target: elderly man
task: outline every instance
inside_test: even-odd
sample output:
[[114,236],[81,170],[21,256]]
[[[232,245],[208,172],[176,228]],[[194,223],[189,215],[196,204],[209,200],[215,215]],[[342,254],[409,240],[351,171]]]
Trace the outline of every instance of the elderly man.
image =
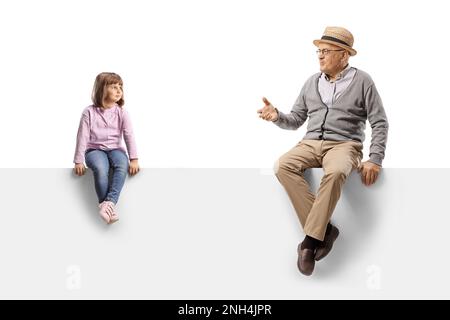
[[[377,180],[384,157],[388,131],[388,123],[381,99],[373,81],[368,74],[349,65],[349,57],[357,54],[353,46],[353,35],[346,29],[339,27],[327,27],[321,39],[312,41],[318,47],[317,52],[321,72],[313,75],[305,83],[290,113],[285,114],[276,109],[267,99],[263,97],[264,107],[257,111],[261,118],[274,123],[282,129],[298,129],[309,117],[306,135],[298,144],[279,159],[275,171],[276,176],[287,192],[306,234],[305,239],[298,245],[298,268],[303,275],[311,275],[314,269],[315,262],[325,257],[330,251],[339,233],[338,228],[329,222],[340,195],[344,182],[354,168],[361,172],[362,182],[368,187]],[[317,195],[310,192],[308,184],[303,175],[305,169],[323,167],[324,173]],[[361,162],[366,120],[369,120],[372,130],[372,138],[368,162]]]

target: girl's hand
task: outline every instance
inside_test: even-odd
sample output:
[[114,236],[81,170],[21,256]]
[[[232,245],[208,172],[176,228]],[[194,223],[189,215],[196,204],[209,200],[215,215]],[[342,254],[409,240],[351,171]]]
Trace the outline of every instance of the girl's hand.
[[84,174],[86,170],[86,168],[83,163],[77,163],[79,164],[75,164],[74,171],[76,175],[80,176],[84,175]]
[[132,176],[138,173],[140,169],[139,167],[138,160],[136,159],[134,159],[130,161],[129,170],[129,174]]

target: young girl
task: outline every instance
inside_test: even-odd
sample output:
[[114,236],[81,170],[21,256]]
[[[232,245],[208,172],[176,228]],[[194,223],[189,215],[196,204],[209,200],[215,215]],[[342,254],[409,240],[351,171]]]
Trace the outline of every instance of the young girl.
[[[86,170],[84,163],[93,171],[94,176],[95,188],[100,205],[99,213],[106,223],[110,224],[119,220],[115,207],[126,178],[127,171],[133,176],[139,171],[139,167],[136,147],[130,119],[128,113],[123,108],[124,102],[122,86],[123,82],[120,76],[114,73],[100,73],[96,78],[92,94],[93,105],[89,106],[83,111],[78,130],[74,161],[75,165],[74,170],[78,176],[82,176]],[[122,145],[122,135],[126,143],[129,159]]]

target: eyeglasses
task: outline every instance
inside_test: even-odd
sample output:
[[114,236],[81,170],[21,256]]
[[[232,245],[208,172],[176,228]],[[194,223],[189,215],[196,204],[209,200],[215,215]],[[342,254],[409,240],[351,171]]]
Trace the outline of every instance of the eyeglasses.
[[329,55],[327,54],[333,51],[346,51],[342,49],[337,50],[325,49],[318,49],[317,51],[316,49],[316,53],[319,55],[321,54],[325,55]]

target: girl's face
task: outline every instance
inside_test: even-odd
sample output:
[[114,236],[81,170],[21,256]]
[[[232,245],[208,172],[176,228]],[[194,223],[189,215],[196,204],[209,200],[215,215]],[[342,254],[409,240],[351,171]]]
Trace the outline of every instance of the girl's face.
[[122,87],[123,86],[118,83],[114,84],[107,85],[106,92],[106,96],[105,101],[108,103],[115,103],[119,101],[122,97],[123,94]]

